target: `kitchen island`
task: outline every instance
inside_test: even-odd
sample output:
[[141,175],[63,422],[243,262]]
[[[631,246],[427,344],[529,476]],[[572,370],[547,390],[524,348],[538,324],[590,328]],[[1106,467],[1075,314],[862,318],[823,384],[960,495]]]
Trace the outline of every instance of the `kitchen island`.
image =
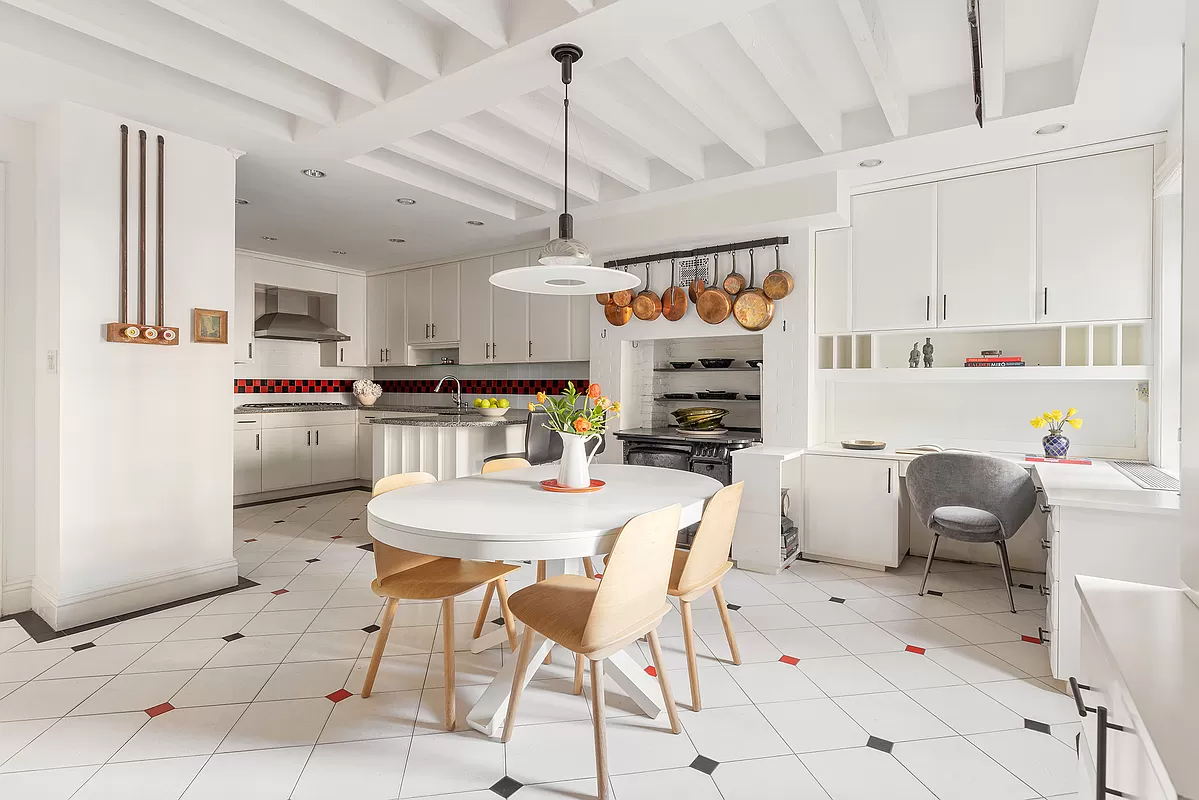
[[471,409],[462,409],[460,413],[448,408],[439,408],[432,412],[424,411],[385,412],[370,420],[372,427],[372,481],[391,474],[416,471],[428,472],[441,480],[480,474],[485,457],[504,453],[521,452],[524,448],[525,425],[528,411],[511,410],[502,417],[486,417]]

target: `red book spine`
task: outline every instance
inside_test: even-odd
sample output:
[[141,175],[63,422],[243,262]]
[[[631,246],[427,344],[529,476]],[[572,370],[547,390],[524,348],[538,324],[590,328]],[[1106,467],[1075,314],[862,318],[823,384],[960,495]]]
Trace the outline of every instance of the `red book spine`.
[[1014,356],[1010,357],[969,357],[964,360],[968,363],[1002,363],[1023,361],[1023,357]]

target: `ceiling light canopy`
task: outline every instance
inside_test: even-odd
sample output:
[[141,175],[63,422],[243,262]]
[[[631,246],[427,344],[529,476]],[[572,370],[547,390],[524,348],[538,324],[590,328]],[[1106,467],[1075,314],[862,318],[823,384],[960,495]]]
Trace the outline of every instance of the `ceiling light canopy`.
[[408,206],[414,205],[418,202],[415,199],[407,197],[401,197],[396,199],[397,204]]
[[303,175],[312,178],[324,178],[326,175],[326,173],[320,170],[312,168],[308,168],[301,171]]
[[579,295],[609,292],[632,288],[640,283],[637,278],[627,273],[593,266],[590,250],[585,244],[574,238],[573,218],[568,211],[569,189],[569,86],[572,80],[573,64],[583,56],[582,50],[578,45],[566,43],[551,48],[551,55],[560,65],[564,96],[563,212],[558,220],[558,237],[548,242],[542,249],[538,257],[539,266],[510,269],[493,274],[489,280],[493,285],[509,290],[535,294]]
[[1038,135],[1051,135],[1062,132],[1067,126],[1063,123],[1051,123],[1036,129],[1035,134]]
[[859,162],[858,166],[864,168],[873,168],[879,166],[883,163],[881,159],[875,158],[868,158]]

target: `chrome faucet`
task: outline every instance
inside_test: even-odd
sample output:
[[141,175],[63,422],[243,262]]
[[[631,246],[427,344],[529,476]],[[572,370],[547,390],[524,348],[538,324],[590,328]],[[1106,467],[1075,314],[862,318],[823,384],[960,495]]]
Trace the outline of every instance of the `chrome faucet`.
[[446,375],[441,378],[434,391],[436,393],[440,391],[443,385],[447,380],[453,382],[452,399],[454,404],[457,408],[461,409],[464,405],[461,395],[461,387],[459,379],[455,376],[451,375]]

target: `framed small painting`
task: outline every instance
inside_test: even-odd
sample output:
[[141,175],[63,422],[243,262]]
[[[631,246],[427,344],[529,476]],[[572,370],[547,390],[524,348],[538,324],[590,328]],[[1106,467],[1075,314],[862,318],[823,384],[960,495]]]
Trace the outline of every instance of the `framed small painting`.
[[198,343],[228,344],[228,311],[194,308],[193,313],[193,342]]

